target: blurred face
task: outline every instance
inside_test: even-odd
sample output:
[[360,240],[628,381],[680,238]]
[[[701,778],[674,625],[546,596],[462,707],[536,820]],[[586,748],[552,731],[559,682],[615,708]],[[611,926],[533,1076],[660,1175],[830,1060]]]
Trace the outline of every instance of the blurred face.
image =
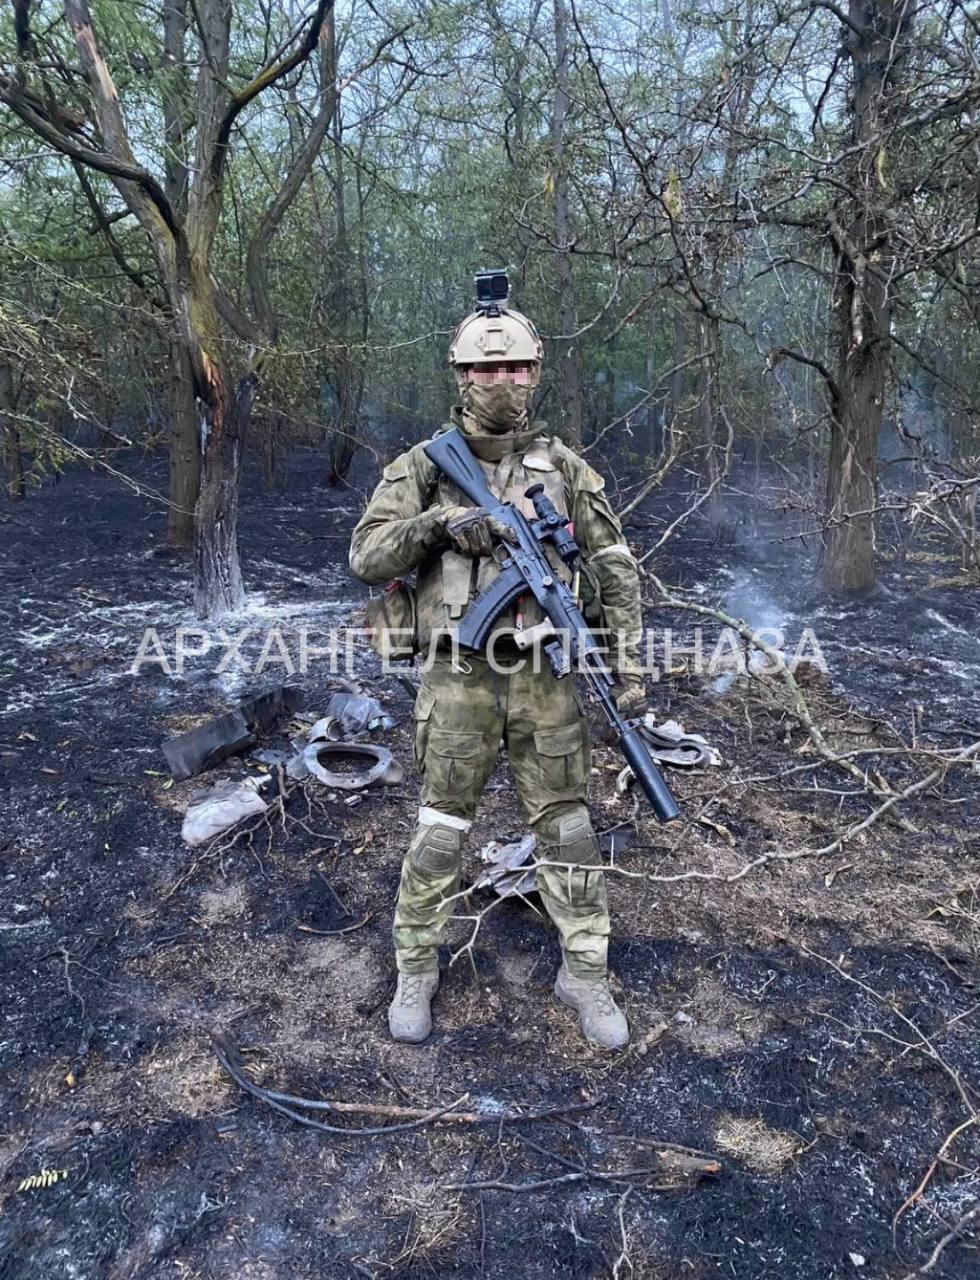
[[492,385],[498,383],[505,383],[521,386],[535,386],[537,382],[537,370],[535,364],[528,362],[470,365],[457,366],[456,375],[460,383],[471,382],[477,385]]

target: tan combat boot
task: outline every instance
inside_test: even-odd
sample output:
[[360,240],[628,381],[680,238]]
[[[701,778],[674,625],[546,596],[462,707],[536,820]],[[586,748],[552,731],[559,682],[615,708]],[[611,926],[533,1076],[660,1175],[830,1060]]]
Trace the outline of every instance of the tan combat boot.
[[426,1039],[432,1028],[432,1021],[430,1003],[439,986],[439,971],[418,973],[399,973],[396,991],[388,1012],[389,1026],[392,1037],[397,1041],[417,1043]]
[[555,985],[555,994],[562,1002],[578,1011],[582,1035],[591,1042],[605,1048],[621,1048],[629,1042],[629,1030],[625,1016],[615,1003],[609,990],[607,978],[581,978],[570,974],[563,961]]

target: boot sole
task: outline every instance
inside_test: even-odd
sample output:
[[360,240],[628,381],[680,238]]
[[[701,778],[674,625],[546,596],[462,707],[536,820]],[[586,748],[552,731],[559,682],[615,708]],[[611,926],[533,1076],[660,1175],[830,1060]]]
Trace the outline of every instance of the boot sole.
[[432,1026],[421,1035],[400,1034],[389,1024],[389,1031],[392,1039],[397,1042],[402,1043],[418,1044],[424,1042],[431,1035]]

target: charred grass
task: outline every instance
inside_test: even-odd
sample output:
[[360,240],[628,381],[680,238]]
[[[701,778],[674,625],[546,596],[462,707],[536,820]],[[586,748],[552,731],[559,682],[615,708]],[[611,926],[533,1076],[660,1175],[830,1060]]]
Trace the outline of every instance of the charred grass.
[[[901,1278],[980,1197],[980,1134],[967,1127],[947,1150],[919,1200],[899,1212],[959,1124],[979,1078],[977,780],[961,773],[908,808],[906,822],[881,821],[829,858],[774,861],[743,880],[657,881],[610,875],[613,983],[629,1014],[634,1043],[620,1055],[591,1050],[550,991],[559,957],[554,932],[532,905],[501,903],[487,915],[473,949],[444,971],[433,1038],[418,1048],[390,1042],[384,1011],[395,982],[388,933],[401,856],[415,811],[415,777],[352,808],[340,798],[289,802],[308,825],[265,823],[221,852],[190,850],[179,840],[180,814],[200,780],[170,786],[158,748],[163,736],[235,702],[202,668],[175,682],[153,672],[130,677],[93,592],[125,605],[187,599],[187,567],[165,555],[146,558],[144,508],[114,491],[110,517],[96,476],[75,476],[31,500],[7,549],[6,657],[17,697],[3,728],[3,1131],[0,1137],[0,1276],[7,1280],[481,1276]],[[808,758],[807,735],[772,682],[739,679],[723,696],[684,674],[662,684],[658,704],[720,747],[722,767],[674,780],[686,814],[708,817],[679,835],[640,818],[618,865],[667,877],[697,867],[730,875],[759,851],[815,846],[871,807],[849,778],[825,767],[791,783],[771,776]],[[240,1094],[213,1057],[210,1033],[230,1028],[253,1079],[288,1092],[354,1102],[436,1107],[463,1096],[480,1111],[590,1103],[590,1110],[530,1125],[431,1126],[393,1136],[347,1137],[308,1132]],[[244,562],[267,563],[270,603],[339,582],[348,512],[327,513],[311,488],[284,515],[266,494],[249,499]],[[572,1167],[609,1171],[634,1144],[674,1143],[716,1154],[721,1176],[665,1193],[591,1178],[528,1192],[448,1190],[453,1183],[550,1180]],[[848,690],[845,672],[810,691],[812,709],[835,744],[894,745],[901,731],[891,684]],[[480,810],[468,861],[489,838],[522,830],[503,761]],[[596,747],[593,808],[600,830],[630,823],[634,804],[614,791],[617,759]],[[411,766],[410,697],[395,679],[372,684],[399,723],[384,741]],[[976,1274],[978,1241],[967,1232],[944,1250],[930,1274],[948,1279]],[[17,1189],[41,1168],[69,1171],[51,1186]],[[917,775],[905,757],[886,766],[895,786]],[[328,678],[307,679],[310,707],[323,703]],[[65,511],[66,525],[47,537],[53,510]],[[768,782],[730,787],[732,771]],[[284,547],[283,527],[302,536]]]

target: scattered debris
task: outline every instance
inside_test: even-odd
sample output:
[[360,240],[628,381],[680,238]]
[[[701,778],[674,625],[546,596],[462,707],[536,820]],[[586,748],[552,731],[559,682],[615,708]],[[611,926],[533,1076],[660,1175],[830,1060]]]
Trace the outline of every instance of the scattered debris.
[[[395,723],[383,713],[376,699],[348,692],[332,695],[328,708],[328,714],[314,723],[308,731],[308,741],[286,765],[287,775],[295,781],[302,781],[311,776],[332,789],[348,791],[360,791],[374,785],[391,786],[400,784],[404,779],[404,771],[388,749],[369,743],[348,741],[353,735],[375,728],[390,729]],[[363,767],[353,770],[337,767],[353,759]]]
[[[537,891],[536,870],[532,864],[535,860],[536,836],[531,832],[521,837],[490,841],[477,854],[487,867],[472,885],[476,889],[493,888],[501,897],[529,895]],[[628,847],[632,831],[628,826],[605,831],[600,838],[600,849],[603,854],[613,859]]]
[[268,806],[257,792],[259,788],[269,781],[269,775],[256,778],[248,778],[241,781],[227,781],[219,783],[205,792],[196,793],[185,815],[181,833],[185,842],[193,847],[204,844],[246,818],[266,811]]
[[474,883],[474,888],[493,888],[501,898],[516,895],[524,896],[537,891],[536,872],[534,868],[527,869],[527,864],[533,862],[536,845],[536,837],[532,832],[519,839],[507,842],[491,841],[480,850],[479,857],[488,867]]
[[292,752],[279,748],[261,748],[249,753],[249,759],[268,766],[273,767],[286,764],[292,757]]
[[344,735],[342,722],[336,716],[327,716],[316,721],[309,730],[308,737],[308,742],[325,741],[339,741],[343,739]]
[[[645,741],[650,755],[657,763],[688,770],[709,766],[716,767],[722,763],[721,755],[702,735],[686,732],[680,723],[670,720],[658,725],[652,713],[648,712],[639,727],[641,735]],[[631,768],[627,766],[619,772],[616,782],[617,794],[624,795],[634,783],[634,776]]]
[[722,765],[721,753],[700,734],[686,732],[680,723],[670,720],[658,725],[653,714],[647,711],[640,727],[641,736],[647,741],[652,756],[660,763],[688,769],[710,766],[716,767]]
[[[321,741],[311,742],[299,756],[290,761],[286,771],[292,779],[299,781],[311,776],[332,789],[348,791],[360,791],[374,785],[389,786],[400,784],[404,778],[404,771],[388,749],[367,743]],[[361,767],[351,770],[335,767],[352,760],[358,762]]]
[[285,714],[294,712],[300,704],[302,691],[295,687],[284,686],[243,702],[239,708],[209,721],[195,729],[165,741],[162,748],[174,779],[181,782],[213,766],[229,756],[238,754],[256,743],[258,736],[267,731]]
[[326,719],[339,719],[344,736],[349,737],[366,731],[389,730],[394,727],[394,720],[385,712],[376,698],[358,693],[340,692],[332,696],[327,706]]

